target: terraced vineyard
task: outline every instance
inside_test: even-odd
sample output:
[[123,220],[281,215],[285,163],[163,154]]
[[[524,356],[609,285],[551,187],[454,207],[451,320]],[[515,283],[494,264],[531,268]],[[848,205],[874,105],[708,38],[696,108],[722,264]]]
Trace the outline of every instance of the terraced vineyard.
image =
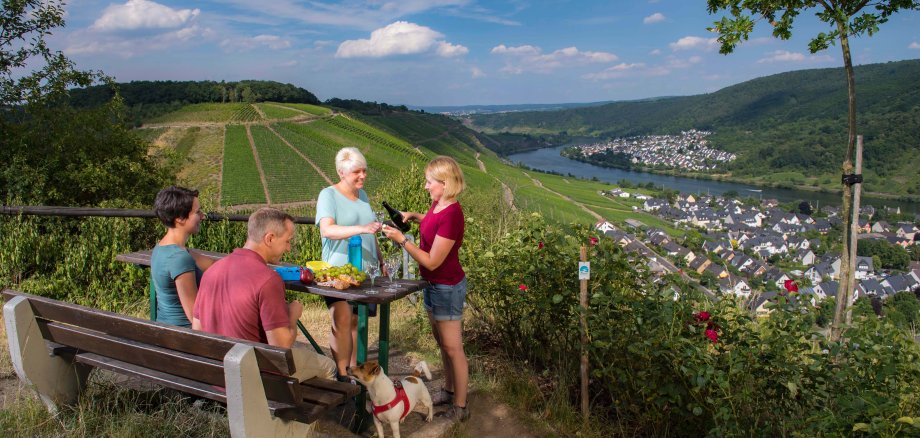
[[233,205],[253,203],[266,203],[263,187],[254,156],[244,126],[236,125],[228,125],[226,129],[223,159],[223,173],[221,189],[221,205]]
[[290,108],[296,109],[313,115],[319,116],[323,116],[331,114],[332,110],[328,108],[314,105],[307,104],[293,103],[277,103],[277,105],[284,106]]
[[279,104],[269,103],[261,103],[256,105],[265,115],[267,119],[274,120],[279,120],[297,117],[304,116],[303,112],[281,106]]
[[241,103],[201,103],[188,105],[179,110],[151,120],[152,123],[169,123],[173,122],[188,123],[202,122],[213,123],[243,122],[248,121],[260,120],[261,118],[251,104]]
[[299,154],[284,143],[284,141],[264,126],[252,126],[251,131],[265,177],[271,199],[275,203],[284,203],[302,201],[314,198],[319,191],[327,185],[325,179]]

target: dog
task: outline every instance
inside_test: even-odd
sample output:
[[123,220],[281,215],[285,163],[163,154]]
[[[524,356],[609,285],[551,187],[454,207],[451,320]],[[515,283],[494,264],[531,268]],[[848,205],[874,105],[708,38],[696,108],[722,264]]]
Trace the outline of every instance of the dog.
[[366,387],[373,410],[373,419],[379,438],[384,438],[383,423],[389,423],[394,438],[400,438],[399,424],[403,422],[406,416],[420,404],[427,409],[426,421],[431,423],[433,416],[433,404],[429,391],[420,378],[422,374],[430,381],[432,377],[427,362],[422,361],[417,364],[412,375],[406,377],[395,383],[385,375],[377,361],[369,361],[357,367],[348,367],[347,371],[349,375]]

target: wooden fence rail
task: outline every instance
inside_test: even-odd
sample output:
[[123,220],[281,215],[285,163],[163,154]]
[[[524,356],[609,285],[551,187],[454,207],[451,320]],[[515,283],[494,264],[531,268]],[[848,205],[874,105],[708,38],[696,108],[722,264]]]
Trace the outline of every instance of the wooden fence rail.
[[[0,214],[9,215],[63,216],[68,217],[112,217],[135,218],[157,218],[153,210],[106,208],[96,208],[49,206],[1,206]],[[206,214],[205,219],[211,221],[227,220],[233,222],[247,222],[249,216],[238,214],[224,214],[211,212]],[[316,220],[312,217],[294,217],[294,223],[299,224],[314,225]]]

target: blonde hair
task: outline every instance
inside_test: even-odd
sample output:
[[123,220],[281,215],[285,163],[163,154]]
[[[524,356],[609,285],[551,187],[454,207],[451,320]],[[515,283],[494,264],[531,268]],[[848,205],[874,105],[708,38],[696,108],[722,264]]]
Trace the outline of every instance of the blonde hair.
[[465,188],[465,183],[463,173],[457,161],[450,157],[446,156],[437,156],[429,162],[424,173],[434,179],[444,184],[444,190],[443,197],[450,199],[456,198]]
[[271,232],[279,236],[285,233],[286,229],[286,222],[289,221],[293,222],[293,217],[289,214],[279,209],[268,207],[263,207],[251,214],[248,221],[247,234],[248,240],[255,242],[261,242],[265,235]]
[[336,169],[339,174],[347,173],[357,168],[367,168],[367,162],[363,154],[356,147],[346,147],[339,150],[336,155],[335,160]]

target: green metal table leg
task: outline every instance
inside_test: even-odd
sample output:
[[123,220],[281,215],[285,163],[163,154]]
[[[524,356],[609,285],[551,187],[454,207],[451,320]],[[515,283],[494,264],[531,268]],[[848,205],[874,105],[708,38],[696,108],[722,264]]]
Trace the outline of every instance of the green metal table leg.
[[157,300],[155,287],[151,276],[149,283],[149,291],[150,313],[150,321],[156,321],[157,317]]
[[307,330],[300,320],[298,320],[297,325],[301,332],[307,339],[313,347],[318,354],[323,355],[325,354],[320,347],[312,337]]
[[379,333],[378,360],[385,374],[389,375],[388,367],[389,349],[390,311],[390,303],[379,304],[379,310],[380,322]]
[[[356,303],[358,307],[357,348],[356,355],[359,366],[367,361],[368,349],[368,307],[366,303]],[[362,384],[361,391],[355,399],[356,407],[356,414],[353,423],[352,431],[358,433],[369,427],[371,420],[370,416],[366,408],[367,394],[365,387]]]

